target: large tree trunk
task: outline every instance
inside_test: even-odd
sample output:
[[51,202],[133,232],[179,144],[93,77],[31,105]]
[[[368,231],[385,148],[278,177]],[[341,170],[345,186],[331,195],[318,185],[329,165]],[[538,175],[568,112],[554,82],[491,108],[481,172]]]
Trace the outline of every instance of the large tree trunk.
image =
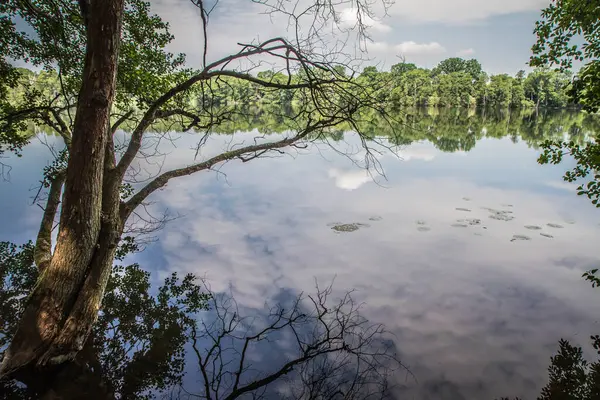
[[110,112],[115,93],[117,64],[124,0],[80,0],[87,25],[87,44],[82,86],[80,90],[66,175],[58,236],[54,253],[44,269],[31,295],[19,325],[0,367],[0,377],[22,370],[58,364],[73,359],[75,354],[81,349],[94,322],[112,265],[115,249],[122,230],[122,224],[119,218],[119,182],[112,182],[110,171],[105,171],[105,153],[110,132]]

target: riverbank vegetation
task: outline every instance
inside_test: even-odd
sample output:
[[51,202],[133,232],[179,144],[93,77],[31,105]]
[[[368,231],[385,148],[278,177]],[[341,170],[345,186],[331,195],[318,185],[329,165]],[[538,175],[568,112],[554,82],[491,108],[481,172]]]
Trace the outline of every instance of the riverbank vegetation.
[[[441,62],[433,69],[421,68],[411,63],[394,64],[389,71],[382,71],[373,66],[367,67],[361,72],[352,72],[342,67],[336,69],[340,75],[368,88],[370,93],[382,103],[391,108],[412,107],[451,107],[513,109],[578,107],[578,103],[573,101],[568,94],[573,74],[568,71],[558,71],[541,67],[527,73],[520,71],[514,76],[508,74],[490,75],[483,70],[481,64],[475,59],[450,58]],[[190,102],[196,105],[200,103],[212,106],[272,106],[289,107],[302,100],[298,93],[269,88],[251,81],[222,77],[211,82],[212,91],[209,98],[191,98]],[[57,71],[53,70],[35,72],[24,68],[18,68],[18,84],[6,95],[10,103],[16,106],[30,100],[33,95],[49,96],[60,93],[60,83]],[[289,81],[300,82],[303,78],[294,74],[290,76],[284,71],[267,70],[256,73],[256,77],[281,84]]]

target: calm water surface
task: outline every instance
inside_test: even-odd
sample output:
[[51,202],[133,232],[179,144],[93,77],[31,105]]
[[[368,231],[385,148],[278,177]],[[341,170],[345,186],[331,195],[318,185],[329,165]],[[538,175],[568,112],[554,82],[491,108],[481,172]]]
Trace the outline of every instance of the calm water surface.
[[[262,310],[265,302],[289,293],[314,290],[315,280],[325,285],[333,281],[336,294],[356,288],[355,297],[364,302],[363,314],[372,321],[384,323],[392,334],[402,359],[419,381],[408,378],[401,381],[403,398],[430,399],[487,399],[516,395],[534,398],[546,381],[550,354],[556,351],[558,338],[567,338],[587,349],[588,335],[600,332],[597,291],[581,279],[581,273],[599,264],[600,212],[575,194],[575,187],[560,178],[570,163],[554,167],[536,165],[538,151],[531,140],[524,141],[515,136],[474,138],[470,151],[444,152],[425,139],[400,148],[397,156],[386,151],[377,156],[386,177],[358,168],[364,156],[354,134],[348,133],[334,147],[351,156],[343,157],[323,143],[283,156],[244,163],[232,162],[215,171],[173,181],[166,189],[154,195],[151,209],[179,217],[156,235],[158,240],[131,258],[150,271],[157,282],[172,271],[191,272],[206,277],[215,292],[231,290],[238,302],[248,310]],[[2,215],[0,239],[19,243],[35,237],[41,210],[31,205],[32,190],[49,158],[48,149],[35,140],[20,159],[12,159],[11,181],[0,184],[0,208]],[[168,154],[163,168],[185,165],[193,161],[197,137],[180,134],[174,145],[161,145]],[[219,134],[208,141],[202,155],[217,153],[232,139]],[[335,225],[361,223],[354,232],[336,232]],[[279,355],[264,353],[255,361],[267,363]],[[237,134],[237,140],[251,140],[257,132]],[[195,385],[194,370],[191,366],[188,385]],[[156,167],[143,163],[150,175]]]

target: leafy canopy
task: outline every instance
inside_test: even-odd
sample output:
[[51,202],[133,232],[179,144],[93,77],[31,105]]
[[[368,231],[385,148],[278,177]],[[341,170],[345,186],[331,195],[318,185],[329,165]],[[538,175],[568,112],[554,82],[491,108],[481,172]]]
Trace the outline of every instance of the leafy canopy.
[[[531,66],[540,66],[553,65],[562,71],[570,69],[576,61],[585,63],[576,77],[569,92],[588,112],[597,112],[600,108],[600,3],[596,1],[566,0],[553,0],[551,4],[542,11],[541,18],[536,24],[537,43],[532,47],[533,55],[530,62]],[[600,145],[597,140],[582,146],[571,141],[567,142],[556,140],[544,142],[543,147],[544,151],[537,161],[542,164],[559,164],[565,155],[571,155],[578,165],[564,175],[564,181],[573,182],[582,179],[589,179],[577,188],[578,194],[587,196],[595,206],[600,207]]]
[[591,112],[597,112],[600,108],[600,3],[596,1],[568,0],[552,0],[551,4],[542,11],[540,20],[536,22],[534,31],[537,36],[537,43],[532,47],[533,54],[530,61],[531,66],[555,66],[561,70],[571,69],[576,61],[584,63],[572,86],[571,93],[585,109]]
[[[81,84],[86,41],[84,22],[79,11],[79,2],[75,0],[50,1],[32,0],[8,0],[0,3],[0,116],[10,116],[0,119],[0,149],[18,150],[28,141],[19,133],[26,128],[26,121],[48,125],[70,132],[73,120],[73,110]],[[124,110],[147,105],[191,72],[183,68],[184,56],[180,54],[176,55],[165,50],[165,46],[172,41],[173,37],[169,30],[169,25],[158,16],[151,13],[150,3],[142,0],[126,0],[119,57],[115,105],[117,109]],[[49,86],[47,91],[40,90],[25,70],[11,66],[11,60],[19,60],[54,75],[58,85]],[[19,85],[23,95],[8,101],[8,94]],[[27,26],[27,31],[21,30],[20,26]]]

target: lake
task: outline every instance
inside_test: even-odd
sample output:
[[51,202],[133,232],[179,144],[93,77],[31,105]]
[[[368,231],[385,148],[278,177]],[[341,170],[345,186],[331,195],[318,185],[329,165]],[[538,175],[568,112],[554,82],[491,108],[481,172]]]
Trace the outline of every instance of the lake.
[[[126,258],[152,272],[152,280],[158,283],[171,272],[190,272],[206,278],[214,292],[231,292],[246,314],[261,313],[266,303],[273,304],[285,294],[314,291],[315,283],[331,286],[336,297],[350,290],[363,304],[361,314],[374,323],[384,323],[402,361],[414,376],[399,375],[398,398],[431,399],[492,399],[507,395],[534,399],[547,380],[547,367],[561,337],[583,346],[590,356],[589,335],[600,332],[599,292],[581,278],[583,272],[599,265],[600,213],[586,198],[576,196],[576,185],[564,182],[561,175],[573,165],[569,159],[557,166],[537,165],[540,140],[571,135],[582,142],[599,128],[596,122],[573,113],[486,116],[466,112],[408,116],[400,136],[373,135],[385,146],[373,145],[376,169],[364,170],[364,149],[351,131],[280,155],[248,162],[231,162],[215,170],[176,180],[152,196],[149,212],[173,217],[143,251]],[[50,153],[44,142],[60,147],[56,138],[41,136],[24,149],[23,157],[3,160],[12,167],[9,181],[0,183],[0,239],[20,243],[34,239],[42,210],[30,204],[43,167],[49,163]],[[157,146],[165,156],[156,157],[163,170],[193,162],[198,135],[172,134],[173,141],[163,141]],[[233,135],[217,134],[210,136],[200,156],[215,155],[233,142],[251,142],[262,128],[257,124]],[[156,173],[158,165],[140,161],[138,180]],[[256,357],[255,369],[281,356],[267,351]],[[190,362],[186,383],[188,390],[197,384],[197,371]]]

